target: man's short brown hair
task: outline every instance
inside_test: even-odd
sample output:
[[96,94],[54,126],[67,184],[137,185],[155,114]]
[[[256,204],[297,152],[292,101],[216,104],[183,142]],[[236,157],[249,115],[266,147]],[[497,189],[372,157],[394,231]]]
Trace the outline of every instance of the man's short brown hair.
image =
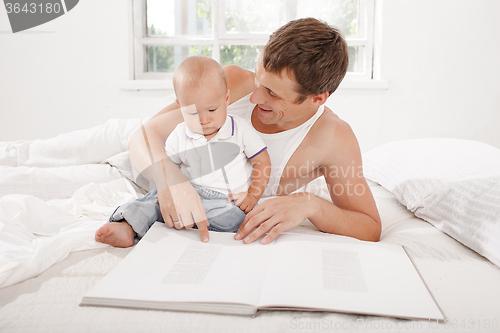
[[263,51],[263,66],[266,71],[280,75],[285,73],[295,78],[299,85],[298,93],[301,95],[295,103],[301,104],[309,95],[316,95],[327,92],[331,95],[337,88],[346,74],[348,66],[348,52],[347,45],[341,32],[337,29],[330,26],[326,23],[313,18],[306,18],[290,21],[273,33]]

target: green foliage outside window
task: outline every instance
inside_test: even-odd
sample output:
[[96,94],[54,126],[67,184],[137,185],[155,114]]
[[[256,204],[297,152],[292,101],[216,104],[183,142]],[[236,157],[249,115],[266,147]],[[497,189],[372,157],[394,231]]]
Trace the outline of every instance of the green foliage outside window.
[[[170,72],[174,71],[174,46],[146,46],[146,52],[148,56],[148,59],[146,71],[149,72]],[[153,24],[149,26],[149,31],[151,35],[162,34],[162,32],[157,30]]]
[[220,61],[221,65],[226,65],[233,64],[249,70],[254,71],[257,61],[258,56],[263,48],[263,46],[245,45],[240,45],[238,46],[222,46],[220,53],[221,58]]
[[[297,5],[294,9],[307,16],[314,16],[327,22],[337,27],[347,36],[358,36],[358,0],[295,0]],[[147,57],[146,72],[173,72],[182,59],[188,56],[197,55],[212,56],[212,47],[205,45],[195,45],[191,46],[146,46]],[[225,28],[228,33],[259,31],[265,31],[270,29],[260,15],[265,12],[265,6],[270,12],[273,7],[271,2],[264,0],[255,0],[261,4],[257,6],[254,2],[245,2],[237,9],[227,10],[225,14]],[[220,65],[234,64],[249,70],[254,70],[259,53],[263,50],[263,45],[222,45],[220,49]],[[212,23],[212,8],[210,0],[197,0],[197,21]],[[362,59],[363,48],[349,47],[350,64],[348,71],[353,72],[358,71],[362,66],[356,59]],[[155,28],[154,24],[149,24],[148,31],[148,36],[162,36],[167,33]],[[285,23],[274,20],[275,25]]]

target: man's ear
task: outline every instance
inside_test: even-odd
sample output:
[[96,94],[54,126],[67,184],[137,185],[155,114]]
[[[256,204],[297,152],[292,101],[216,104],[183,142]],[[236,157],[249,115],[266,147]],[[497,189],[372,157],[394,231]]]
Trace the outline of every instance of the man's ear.
[[312,100],[313,104],[319,106],[325,103],[329,96],[329,92],[324,92],[324,93],[313,96]]
[[178,108],[180,109],[181,107],[179,102],[177,98],[175,101],[175,102]]

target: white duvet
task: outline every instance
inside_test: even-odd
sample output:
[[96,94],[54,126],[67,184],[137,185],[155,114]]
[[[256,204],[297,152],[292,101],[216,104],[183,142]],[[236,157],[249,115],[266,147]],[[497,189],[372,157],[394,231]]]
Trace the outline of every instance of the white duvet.
[[[403,321],[396,319],[352,314],[273,311],[263,311],[256,318],[198,313],[171,312],[78,306],[84,294],[90,289],[131,251],[111,247],[94,242],[94,231],[105,222],[116,206],[138,196],[131,181],[131,166],[126,151],[129,136],[142,120],[114,120],[93,129],[66,134],[50,140],[0,143],[0,332],[163,332],[167,331],[184,332],[252,332],[325,331],[352,332],[351,322],[355,324],[355,331],[390,331],[447,332],[462,331],[487,332],[498,331],[500,300],[500,269],[426,222],[417,218],[401,204],[393,194],[375,183],[369,183],[381,215],[383,231],[380,242],[403,245],[433,296],[447,318],[446,322],[438,324],[425,321]],[[307,221],[290,232],[321,234],[314,226]],[[314,329],[307,329],[308,325],[314,325]]]
[[131,173],[131,166],[126,154],[128,140],[132,132],[143,122],[140,118],[130,120],[110,120],[106,124],[90,129],[64,134],[52,139],[44,140],[8,142],[0,143],[0,288],[14,284],[38,275],[52,265],[64,259],[72,252],[108,246],[93,241],[95,230],[105,223],[116,207],[121,204],[136,199],[138,195],[128,179]]
[[[118,205],[136,199],[138,195],[132,181],[133,176],[127,149],[128,141],[131,134],[146,119],[134,119],[130,120],[110,120],[106,124],[89,129],[64,134],[52,139],[44,140],[9,142],[0,143],[0,288],[20,282],[38,275],[54,264],[64,259],[72,252],[105,247],[108,246],[94,241],[95,231],[105,223]],[[414,215],[402,207],[392,216],[382,216],[385,229],[403,217],[410,217]],[[322,178],[309,184],[306,190],[328,199]],[[318,232],[310,223],[305,223],[295,230],[302,232]],[[392,197],[386,199],[384,193],[378,193],[377,205],[384,205],[386,200],[396,200]]]

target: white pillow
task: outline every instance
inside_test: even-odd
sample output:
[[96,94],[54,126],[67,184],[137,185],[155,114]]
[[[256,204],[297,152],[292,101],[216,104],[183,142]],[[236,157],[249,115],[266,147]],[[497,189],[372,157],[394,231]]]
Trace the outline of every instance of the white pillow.
[[380,146],[363,155],[365,178],[378,183],[396,195],[399,201],[417,216],[429,222],[439,229],[485,257],[500,268],[500,149],[475,141],[456,139],[417,139],[394,142]]
[[142,182],[136,177],[139,173],[132,163],[130,157],[129,151],[126,151],[113,156],[101,162],[101,164],[108,164],[113,167],[117,169],[123,176],[129,180],[137,191],[143,194],[148,193],[151,187],[149,183]]
[[56,167],[99,163],[105,159],[127,150],[129,138],[132,134],[146,119],[110,119],[104,124],[92,128],[65,133],[49,139],[29,141],[0,142],[0,165],[5,166]]

